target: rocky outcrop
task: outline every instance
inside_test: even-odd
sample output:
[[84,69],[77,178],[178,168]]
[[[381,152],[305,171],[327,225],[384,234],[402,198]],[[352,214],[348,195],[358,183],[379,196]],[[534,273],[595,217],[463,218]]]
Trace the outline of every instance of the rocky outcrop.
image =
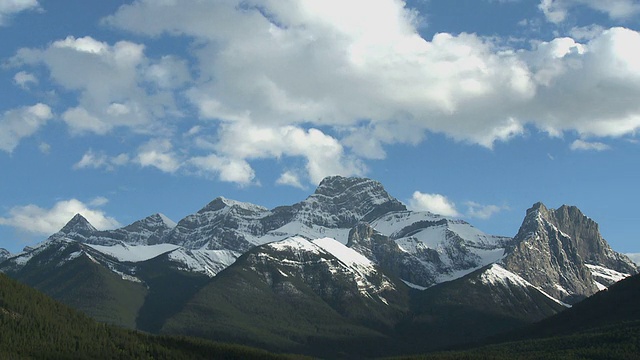
[[614,252],[599,233],[597,224],[585,216],[575,207],[563,206],[556,210],[549,209],[540,202],[528,210],[521,227],[512,244],[507,250],[508,255],[501,261],[505,267],[557,299],[570,303],[574,303],[597,292],[600,289],[587,265],[596,265],[628,274],[634,274],[637,270],[631,261],[623,255]]
[[121,228],[113,230],[104,230],[100,231],[90,224],[89,221],[80,214],[76,214],[59,232],[51,236],[50,239],[66,239],[94,245],[111,246],[123,243],[130,245],[144,245],[158,243],[162,241],[165,236],[175,225],[175,223],[162,214],[155,214]]
[[9,258],[11,255],[9,251],[3,248],[0,248],[0,263]]
[[252,204],[240,202],[219,197],[215,199],[196,213],[188,216],[178,222],[176,226],[160,241],[179,245],[190,249],[229,250],[244,253],[259,243],[258,237],[263,235],[267,231],[260,220],[272,213],[268,209]]

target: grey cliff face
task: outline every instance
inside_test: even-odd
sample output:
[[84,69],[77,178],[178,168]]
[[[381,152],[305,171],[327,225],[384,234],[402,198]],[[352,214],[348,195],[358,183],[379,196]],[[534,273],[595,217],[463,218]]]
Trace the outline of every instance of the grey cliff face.
[[255,246],[255,237],[263,235],[265,231],[260,220],[271,213],[267,209],[256,205],[229,200],[221,197],[215,199],[195,214],[185,217],[163,238],[163,242],[172,243],[191,249],[228,250],[244,252]]
[[11,255],[9,251],[3,248],[0,248],[0,263],[9,258]]
[[97,232],[97,229],[90,224],[86,218],[79,214],[76,214],[59,232],[51,236],[51,238],[62,238],[62,237],[81,242],[85,242],[93,233]]
[[601,236],[596,223],[582,214],[576,207],[563,206],[556,210],[546,208],[543,204],[538,203],[528,210],[522,225],[511,247],[506,250],[508,254],[502,261],[507,269],[517,274],[555,298],[571,304],[595,293],[599,290],[587,264],[602,266],[621,272],[632,274],[636,273],[635,266],[623,255],[615,253]]
[[110,246],[122,243],[133,245],[145,245],[158,242],[171,230],[170,221],[160,214],[155,214],[119,229],[99,231],[94,227],[80,214],[76,214],[59,232],[51,236],[50,239],[66,239],[88,244],[97,245]]
[[364,178],[348,178],[337,176],[332,176],[324,179],[319,185],[314,194],[304,201],[293,206],[294,212],[294,218],[305,223],[319,225],[331,228],[351,228],[361,221],[368,222],[389,212],[406,210],[405,206],[398,200],[390,196],[379,182]]
[[[362,254],[375,263],[386,272],[414,284],[425,287],[435,284],[437,280],[436,266],[425,266],[424,262],[421,262],[420,257],[401,250],[399,246],[389,237],[379,233],[367,223],[361,222],[350,231],[347,246]],[[437,252],[433,251],[434,254],[425,262],[434,264],[441,263],[438,257]]]

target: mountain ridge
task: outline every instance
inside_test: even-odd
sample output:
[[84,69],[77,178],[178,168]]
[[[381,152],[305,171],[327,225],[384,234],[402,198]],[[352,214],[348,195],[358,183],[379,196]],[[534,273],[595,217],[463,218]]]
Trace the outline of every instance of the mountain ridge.
[[[89,292],[94,284],[78,281],[72,274],[84,268],[106,274],[112,289],[131,289],[127,298],[107,294],[103,297],[118,300],[110,306],[121,309],[118,323],[147,331],[225,339],[282,351],[313,349],[301,352],[331,357],[336,354],[321,349],[342,348],[370,357],[363,344],[373,341],[379,345],[375,350],[407,348],[417,351],[481,339],[501,331],[507,331],[554,314],[639,270],[628,258],[613,251],[600,234],[597,224],[572,206],[549,209],[542,203],[535,203],[527,212],[515,238],[486,234],[466,221],[427,212],[414,212],[387,193],[382,184],[372,179],[332,176],[323,180],[314,193],[298,203],[269,208],[219,197],[176,223],[157,213],[116,230],[98,231],[80,214],[42,244],[0,262],[0,271],[65,299],[58,287],[67,287],[78,293]],[[352,346],[333,335],[351,333]],[[101,321],[109,321],[111,314],[96,315]],[[273,307],[285,300],[288,305],[276,311]],[[253,321],[246,314],[270,318]],[[471,326],[473,330],[460,333],[454,330]],[[211,327],[213,317],[220,323]],[[265,301],[246,298],[254,295]]]

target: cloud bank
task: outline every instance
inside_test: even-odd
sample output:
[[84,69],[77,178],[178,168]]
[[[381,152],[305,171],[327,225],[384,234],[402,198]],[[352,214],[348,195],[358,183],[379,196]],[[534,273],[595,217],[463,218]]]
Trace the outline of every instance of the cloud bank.
[[[103,24],[147,37],[149,42],[178,37],[191,42],[190,58],[181,58],[179,54],[147,56],[145,45],[123,40],[111,44],[89,37],[59,39],[44,49],[21,49],[12,60],[15,67],[45,67],[57,87],[79,94],[77,103],[58,111],[72,134],[106,135],[121,128],[148,137],[134,153],[82,157],[76,168],[112,168],[128,163],[172,173],[181,171],[245,185],[256,183],[257,175],[251,164],[254,159],[299,159],[297,167],[282,169],[278,184],[301,187],[333,174],[366,175],[366,160],[386,158],[386,147],[393,144],[417,144],[429,133],[440,133],[456,141],[490,148],[526,133],[530,127],[555,136],[571,133],[598,145],[597,138],[634,136],[640,126],[640,33],[626,28],[593,28],[570,37],[535,42],[523,48],[506,46],[498,39],[469,34],[438,33],[428,40],[419,35],[419,15],[398,0],[300,2],[292,0],[262,0],[213,2],[137,0],[104,19]],[[571,8],[584,5],[618,20],[637,13],[637,3],[621,0],[606,3],[586,0],[543,1],[539,6],[550,21],[562,21]],[[25,68],[17,84],[37,86]],[[588,143],[575,142],[573,149],[584,149]]]
[[107,199],[99,197],[86,204],[76,199],[58,201],[49,209],[33,205],[16,206],[10,209],[8,217],[0,217],[0,225],[10,226],[22,232],[38,235],[50,235],[60,230],[76,214],[81,214],[95,227],[100,230],[117,228],[122,225],[115,219],[106,215],[103,211],[98,208],[106,203]]

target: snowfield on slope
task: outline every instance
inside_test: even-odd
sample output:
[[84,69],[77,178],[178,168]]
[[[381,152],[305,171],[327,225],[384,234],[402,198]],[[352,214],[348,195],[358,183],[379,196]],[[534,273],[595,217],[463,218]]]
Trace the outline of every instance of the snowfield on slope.
[[144,245],[127,245],[122,243],[114,246],[109,246],[86,244],[90,247],[102,253],[113,257],[120,261],[127,262],[142,262],[151,259],[168,252],[175,250],[180,247],[178,245],[170,244]]

